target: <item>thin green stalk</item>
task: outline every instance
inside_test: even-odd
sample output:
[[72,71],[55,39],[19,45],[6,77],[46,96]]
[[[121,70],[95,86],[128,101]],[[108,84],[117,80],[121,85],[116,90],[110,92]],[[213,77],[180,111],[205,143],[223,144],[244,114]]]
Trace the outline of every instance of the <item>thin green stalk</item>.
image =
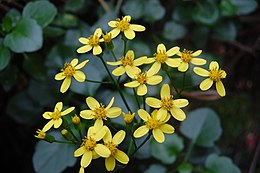
[[139,102],[137,94],[135,89],[133,88],[134,95],[138,106],[138,109],[142,108],[140,106],[140,102]]
[[115,61],[117,61],[117,59],[113,50],[110,50],[111,53]]
[[74,142],[72,141],[64,141],[58,140],[54,140],[54,142],[61,143],[74,144]]
[[98,81],[86,79],[85,81],[88,82],[95,83],[108,84],[113,84],[113,83],[106,81]]
[[149,140],[152,134],[150,131],[149,134],[145,139],[134,151],[130,156],[132,157],[145,143]]
[[190,156],[194,146],[195,142],[195,140],[192,140],[189,146],[186,154],[183,161],[184,163],[188,163],[187,162]]
[[168,71],[166,70],[165,69],[166,74],[168,77],[171,83],[171,84],[174,88],[177,94],[179,94],[179,90],[178,92],[177,86],[176,88],[175,86],[172,79],[171,78],[171,77]]
[[182,87],[179,92],[180,95],[181,93],[185,88],[185,82],[186,76],[186,72],[184,72],[182,82]]
[[143,97],[143,109],[146,110],[145,98],[145,94]]

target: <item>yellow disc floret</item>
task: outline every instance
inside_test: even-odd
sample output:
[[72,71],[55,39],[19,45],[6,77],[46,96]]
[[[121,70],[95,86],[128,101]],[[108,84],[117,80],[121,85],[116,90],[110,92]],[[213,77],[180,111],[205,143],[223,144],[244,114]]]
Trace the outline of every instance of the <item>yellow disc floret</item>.
[[165,97],[161,99],[161,107],[165,109],[169,110],[174,106],[173,101],[173,96],[172,95],[169,97]]
[[193,57],[192,53],[194,53],[192,51],[184,49],[182,53],[181,58],[182,61],[187,63],[190,62]]
[[93,151],[97,144],[96,145],[96,140],[94,140],[94,139],[90,137],[86,137],[83,142],[83,144],[87,150],[92,151]]
[[74,75],[76,70],[75,69],[71,64],[72,63],[65,63],[63,68],[61,70],[64,74],[66,77],[70,77]]
[[119,21],[116,23],[117,28],[121,31],[125,31],[125,30],[129,29],[130,23],[129,24],[130,20],[129,22],[126,18],[123,18],[122,20],[118,18],[115,20]]
[[106,119],[107,118],[106,113],[106,111],[104,105],[101,105],[100,107],[94,110],[93,110],[95,114],[94,117],[95,115],[95,119],[101,119],[99,120]]
[[150,118],[146,123],[147,128],[151,130],[157,128],[161,125],[160,121],[152,118]]
[[168,58],[168,57],[165,50],[163,51],[160,50],[160,51],[154,54],[155,56],[155,60],[160,63],[165,63],[165,62]]
[[137,75],[137,79],[136,79],[138,82],[139,83],[142,85],[142,84],[146,84],[147,82],[147,75],[144,71],[143,73],[141,73]]

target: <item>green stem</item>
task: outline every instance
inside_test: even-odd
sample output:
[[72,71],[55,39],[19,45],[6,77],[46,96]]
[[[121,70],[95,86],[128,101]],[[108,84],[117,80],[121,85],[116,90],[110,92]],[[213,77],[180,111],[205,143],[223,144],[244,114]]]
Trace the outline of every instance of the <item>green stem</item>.
[[143,109],[146,110],[145,98],[145,94],[143,97]]
[[139,102],[137,94],[135,89],[133,88],[134,95],[138,106],[138,109],[142,108],[140,106],[140,102]]
[[85,81],[88,82],[95,83],[108,84],[114,84],[112,83],[107,81],[103,81],[102,83],[102,81],[98,81],[86,79]]
[[117,59],[113,50],[110,50],[111,53],[115,61],[117,61]]
[[187,162],[190,156],[194,146],[195,142],[195,140],[192,140],[188,148],[187,152],[183,161],[184,163],[188,163]]
[[145,144],[150,138],[152,134],[150,130],[149,134],[145,139],[134,151],[130,156],[132,156]]
[[54,142],[61,143],[74,144],[74,142],[72,141],[64,141],[58,140],[54,140]]
[[186,72],[184,72],[183,77],[182,83],[182,87],[179,92],[179,95],[181,95],[181,93],[185,88],[185,82],[186,76]]
[[171,83],[171,84],[174,88],[177,94],[179,94],[179,90],[178,92],[177,86],[176,88],[175,86],[172,79],[171,78],[171,77],[168,71],[166,70],[165,69],[166,74],[168,77]]

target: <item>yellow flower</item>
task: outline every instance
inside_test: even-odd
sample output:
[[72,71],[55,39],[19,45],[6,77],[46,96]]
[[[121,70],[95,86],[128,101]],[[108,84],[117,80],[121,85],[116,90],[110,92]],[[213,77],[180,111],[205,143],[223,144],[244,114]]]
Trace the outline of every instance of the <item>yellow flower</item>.
[[78,60],[79,59],[75,58],[69,63],[65,63],[63,69],[62,67],[61,72],[55,75],[55,80],[64,80],[60,88],[60,92],[63,93],[67,91],[70,86],[71,82],[71,78],[73,77],[79,82],[84,82],[86,77],[84,73],[78,69],[80,69],[84,67],[89,61],[90,60],[86,60],[79,64],[78,65]]
[[116,160],[123,164],[127,164],[129,161],[129,157],[122,151],[117,148],[117,147],[124,139],[126,134],[125,131],[121,130],[116,133],[112,139],[112,135],[109,129],[108,130],[106,134],[103,139],[104,143],[105,146],[110,150],[111,154],[109,157],[105,158],[105,165],[107,170],[109,171],[113,171],[114,169],[116,164]]
[[153,111],[152,115],[151,116],[144,110],[139,108],[138,113],[140,117],[145,123],[146,124],[142,126],[135,130],[134,134],[133,134],[135,138],[139,138],[145,135],[150,131],[148,130],[152,130],[152,134],[154,138],[157,142],[162,143],[166,140],[165,139],[164,133],[169,134],[175,133],[174,132],[174,127],[173,127],[170,125],[165,123],[169,120],[170,116],[162,117],[157,116],[157,110]]
[[139,66],[145,63],[147,58],[146,56],[141,57],[136,59],[134,59],[134,51],[132,50],[128,50],[130,51],[127,51],[126,55],[122,57],[119,61],[113,62],[107,62],[107,64],[115,66],[120,66],[118,67],[112,71],[112,74],[116,76],[120,76],[124,74],[125,73],[129,74],[129,68],[131,68],[131,70],[136,72],[137,73],[141,72],[141,70],[136,66]]
[[124,119],[124,121],[128,124],[132,122],[135,116],[135,113],[131,113],[131,112],[126,113],[122,112]]
[[167,51],[165,45],[161,43],[157,47],[157,52],[153,55],[156,57],[148,58],[146,64],[155,62],[154,63],[151,68],[153,68],[156,73],[160,70],[162,64],[166,63],[168,66],[173,67],[178,67],[180,63],[180,60],[176,58],[169,58],[169,57],[174,55],[178,52],[180,48],[178,47],[177,46],[173,47]]
[[111,21],[107,24],[111,27],[114,28],[111,32],[114,37],[118,36],[121,33],[119,32],[123,32],[126,38],[130,40],[132,40],[135,36],[135,31],[138,32],[144,31],[145,29],[145,27],[141,25],[134,24],[130,24],[131,18],[132,17],[128,15],[123,17],[122,18],[122,19],[117,18],[116,21]]
[[112,105],[114,102],[114,98],[113,96],[110,102],[106,108],[102,103],[100,104],[95,98],[91,97],[87,97],[86,100],[86,102],[90,110],[83,110],[80,112],[80,116],[85,119],[93,119],[95,120],[95,124],[102,124],[103,126],[103,120],[107,120],[107,118],[114,118],[118,117],[121,113],[121,108],[117,107],[112,107]]
[[198,50],[194,52],[189,50],[184,49],[181,53],[179,50],[176,54],[182,58],[179,58],[181,61],[180,65],[178,66],[178,70],[182,72],[186,72],[187,71],[189,67],[189,63],[191,63],[195,65],[202,65],[206,64],[206,60],[201,58],[195,58],[193,57],[199,56],[202,52],[202,50]]
[[33,135],[37,138],[40,139],[45,139],[46,135],[45,131],[39,129],[36,131],[37,135]]
[[76,125],[80,124],[81,120],[80,121],[80,117],[75,114],[76,115],[71,118],[72,123]]
[[220,69],[219,66],[218,62],[214,61],[212,61],[209,66],[209,71],[204,69],[200,67],[194,67],[193,71],[197,74],[204,77],[209,77],[205,79],[200,83],[200,89],[204,91],[209,89],[213,84],[215,81],[216,89],[217,91],[220,96],[225,96],[226,94],[225,88],[221,80],[224,78],[226,78],[226,74],[227,75],[225,71]]
[[83,44],[85,44],[85,45],[77,49],[77,52],[80,53],[84,53],[89,52],[92,48],[93,50],[93,55],[98,55],[102,53],[102,49],[100,45],[100,41],[101,42],[105,40],[101,39],[100,38],[102,34],[102,32],[101,28],[97,28],[94,33],[94,34],[88,37],[89,38],[81,37],[79,38],[79,42]]
[[124,84],[125,87],[128,87],[133,88],[138,87],[137,90],[137,95],[142,96],[146,94],[147,94],[148,90],[146,85],[155,85],[159,84],[162,80],[162,76],[158,75],[155,75],[155,73],[153,69],[151,67],[148,71],[142,72],[137,73],[131,69],[129,69],[128,74],[130,78],[135,79],[135,80]]
[[145,100],[148,105],[154,108],[159,108],[158,113],[157,113],[159,117],[163,117],[162,118],[167,116],[168,112],[170,112],[172,116],[176,119],[180,121],[183,121],[186,117],[186,116],[183,110],[179,108],[181,108],[187,106],[189,103],[187,99],[173,99],[173,95],[170,94],[170,88],[168,84],[164,84],[161,89],[160,92],[161,100],[151,97],[147,97],[146,100]]
[[73,111],[75,108],[76,107],[72,107],[65,109],[67,110],[62,111],[63,105],[63,103],[61,102],[57,102],[59,103],[56,103],[54,110],[54,112],[45,112],[42,116],[46,119],[50,119],[50,121],[43,127],[42,131],[47,132],[53,125],[54,127],[55,128],[59,128],[62,123],[62,116],[66,115]]
[[113,37],[111,32],[106,32],[104,35],[102,32],[102,37],[101,41],[104,41],[106,43],[112,42],[110,41],[115,37]]
[[88,131],[87,136],[85,136],[81,145],[78,149],[76,149],[74,153],[74,157],[77,157],[82,156],[80,163],[81,166],[80,171],[80,172],[84,173],[84,168],[86,168],[91,163],[92,159],[95,159],[101,156],[102,157],[106,158],[110,156],[111,154],[110,150],[104,145],[97,142],[99,141],[104,137],[108,130],[108,127],[100,124],[96,124],[88,129]]

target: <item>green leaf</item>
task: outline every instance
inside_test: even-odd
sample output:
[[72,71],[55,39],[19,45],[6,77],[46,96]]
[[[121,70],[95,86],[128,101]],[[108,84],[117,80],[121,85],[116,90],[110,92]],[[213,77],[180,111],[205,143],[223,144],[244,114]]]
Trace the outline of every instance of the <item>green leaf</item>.
[[213,32],[213,36],[217,38],[222,41],[225,41],[230,42],[235,40],[237,34],[237,30],[235,25],[233,21],[222,21],[218,23],[214,28]]
[[173,17],[174,21],[178,21],[180,23],[186,24],[192,22],[193,18],[191,17],[194,15],[193,12],[194,11],[192,6],[183,5],[179,5],[175,7],[173,12],[172,15],[172,19]]
[[207,1],[202,4],[198,6],[197,7],[194,13],[194,15],[193,17],[196,22],[206,25],[213,25],[219,18],[219,11],[217,6],[215,2],[213,1]]
[[209,108],[199,108],[197,109],[192,111],[188,113],[186,120],[181,123],[180,130],[184,136],[185,136],[190,139],[196,144],[200,146],[207,147],[211,147],[213,146],[215,141],[218,140],[221,134],[222,130],[220,125],[220,121],[217,114],[211,109]]
[[86,9],[84,7],[85,0],[67,0],[66,2],[65,0],[65,5],[64,9],[70,11],[77,12],[81,9]]
[[9,32],[12,28],[12,19],[8,16],[4,16],[3,20],[2,21],[2,30],[6,32]]
[[192,173],[192,169],[193,169],[192,165],[187,163],[182,163],[184,164],[179,165],[177,169],[178,171],[178,173]]
[[67,27],[76,27],[78,25],[79,21],[78,17],[72,14],[66,13],[58,13],[58,15],[56,19],[54,21],[55,24],[66,28]]
[[10,53],[9,49],[1,45],[0,46],[0,71],[4,69],[9,63],[11,59]]
[[166,39],[171,40],[169,41],[174,41],[182,38],[187,34],[187,30],[185,26],[181,24],[179,24],[173,21],[169,21],[171,22],[167,22],[164,27],[163,33],[163,37]]
[[[75,165],[75,164],[77,160],[73,155],[73,154],[76,149],[73,145],[69,144],[57,143],[49,143],[44,141],[40,141],[36,144],[35,149],[35,151],[32,159],[34,168],[37,173],[47,173],[45,172],[52,173],[56,173],[64,171],[66,168]],[[54,136],[56,140],[64,140],[59,132],[51,131],[47,134]]]
[[194,43],[196,46],[196,47],[200,49],[200,48],[205,47],[206,43],[207,44],[209,37],[209,27],[204,26],[200,25],[197,25],[192,31],[192,36],[191,38]]
[[12,23],[12,28],[15,27],[20,20],[21,19],[21,15],[19,11],[13,8],[11,9],[10,10],[6,15],[7,17],[11,19]]
[[12,64],[10,64],[7,68],[0,73],[0,78],[1,84],[4,90],[8,92],[9,91],[11,90],[13,86],[17,83],[18,76],[17,73],[18,75],[18,70],[16,66]]
[[43,39],[42,35],[42,31],[41,27],[37,24],[35,20],[31,19],[22,19],[17,25],[11,33],[7,34],[4,40],[4,45],[8,47],[13,51],[17,53],[28,52],[32,52],[38,50],[42,47]]
[[222,15],[225,16],[235,16],[236,14],[236,6],[233,4],[232,4],[231,0],[222,0],[220,4],[220,10]]
[[256,0],[231,0],[232,4],[234,4],[236,6],[237,12],[236,10],[237,15],[245,15],[249,14],[257,9],[258,4]]
[[149,166],[148,169],[143,172],[146,173],[166,173],[167,170],[166,167],[162,166],[164,165],[157,164],[153,164]]
[[144,20],[151,23],[158,20],[162,19],[164,17],[166,9],[165,11],[165,9],[161,4],[159,0],[147,0],[146,2],[145,0],[144,13]]
[[171,134],[173,135],[167,135],[166,138],[165,142],[161,144],[155,141],[156,140],[151,140],[150,145],[151,153],[154,158],[156,158],[165,164],[170,164],[174,163],[179,154],[182,150],[184,147],[183,139],[176,134]]
[[55,17],[57,13],[57,9],[56,8],[51,2],[47,1],[40,0],[40,1],[31,2],[27,3],[23,10],[22,15],[25,18],[33,19],[36,20],[39,25],[44,28],[45,27],[50,23],[52,22]]
[[127,0],[122,7],[122,10],[125,15],[130,15],[132,19],[138,19],[142,17],[144,9],[144,1],[142,0],[138,0],[134,1],[130,0]]
[[215,154],[210,154],[212,155],[209,155],[206,161],[205,166],[210,173],[239,173],[241,172],[239,168],[233,163],[231,159],[225,156],[219,156]]

